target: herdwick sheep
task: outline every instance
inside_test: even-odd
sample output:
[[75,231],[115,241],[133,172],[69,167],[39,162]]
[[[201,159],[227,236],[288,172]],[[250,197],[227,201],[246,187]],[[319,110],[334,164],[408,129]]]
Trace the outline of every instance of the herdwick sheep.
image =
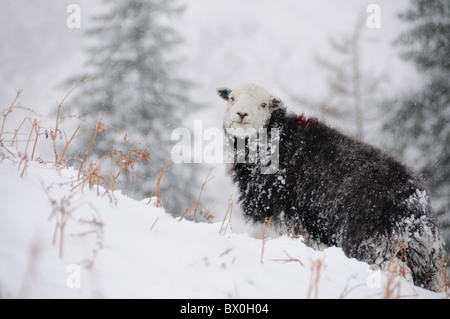
[[241,134],[250,127],[257,134],[264,128],[269,138],[274,130],[279,134],[277,170],[269,174],[260,172],[264,165],[260,160],[250,161],[248,157],[241,161],[235,161],[229,164],[229,173],[239,190],[240,203],[247,220],[265,223],[272,215],[275,224],[286,229],[294,228],[295,233],[306,236],[307,243],[312,245],[341,247],[346,255],[366,262],[375,267],[386,269],[391,263],[406,264],[415,285],[435,291],[443,289],[443,278],[439,270],[440,260],[444,257],[443,240],[430,204],[429,193],[423,181],[409,169],[382,151],[345,135],[314,118],[289,114],[279,98],[273,97],[264,89],[254,84],[243,84],[232,90],[228,88],[217,88],[218,95],[227,102],[223,125],[236,156],[239,151],[235,147],[244,139],[245,152],[249,153],[249,140],[251,133]]

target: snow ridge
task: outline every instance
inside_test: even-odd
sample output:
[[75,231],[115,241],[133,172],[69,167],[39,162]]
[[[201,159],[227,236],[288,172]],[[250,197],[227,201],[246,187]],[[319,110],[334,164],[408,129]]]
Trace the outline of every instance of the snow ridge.
[[[284,236],[264,239],[264,257],[261,263],[262,240],[230,231],[219,233],[221,223],[205,224],[175,219],[146,200],[139,202],[122,195],[120,191],[97,194],[96,190],[82,189],[71,190],[78,172],[70,168],[56,169],[53,165],[30,162],[25,176],[21,179],[17,159],[9,155],[0,157],[1,193],[0,228],[0,295],[6,298],[258,298],[383,298],[394,280],[398,284],[393,296],[413,298],[442,298],[446,296],[416,287],[399,277],[392,279],[388,273],[373,270],[365,263],[346,257],[340,248],[332,247],[319,252],[306,246],[302,239]],[[319,263],[321,273],[316,282],[312,279]]]

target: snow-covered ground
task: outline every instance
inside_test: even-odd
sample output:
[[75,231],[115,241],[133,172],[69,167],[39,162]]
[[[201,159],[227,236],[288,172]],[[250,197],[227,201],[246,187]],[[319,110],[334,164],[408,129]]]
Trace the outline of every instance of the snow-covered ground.
[[307,247],[300,238],[282,237],[253,238],[247,235],[233,233],[232,224],[221,231],[222,223],[197,223],[176,219],[146,200],[139,202],[122,195],[120,191],[105,194],[102,190],[77,187],[77,172],[67,168],[57,170],[54,165],[30,162],[22,178],[24,163],[20,164],[20,159],[3,150],[0,154],[1,197],[0,218],[0,296],[6,298],[240,298],[379,298],[387,297],[416,298],[444,298],[445,294],[438,294],[416,287],[399,277],[392,279],[388,273],[370,270],[367,264],[345,256],[341,249],[332,247],[320,252]]
[[[266,238],[262,260],[262,229],[242,225],[238,205],[233,208],[232,229],[220,232],[223,215],[233,190],[230,180],[223,174],[224,168],[220,164],[214,172],[215,177],[205,189],[205,197],[212,199],[207,205],[217,217],[213,224],[178,221],[146,201],[138,202],[119,194],[98,196],[96,190],[72,190],[78,173],[70,169],[56,170],[54,166],[30,162],[24,177],[20,177],[24,163],[18,168],[21,160],[0,148],[0,297],[12,298],[61,297],[248,298],[380,298],[385,296],[415,298],[440,298],[444,296],[415,287],[401,279],[392,282],[388,274],[371,271],[367,264],[346,258],[339,248],[330,248],[322,252],[306,247],[301,240],[283,236]],[[333,55],[328,46],[328,37],[339,37],[350,33],[358,17],[372,1],[368,0],[275,1],[261,0],[184,0],[186,10],[181,19],[172,21],[185,41],[180,50],[180,72],[195,81],[196,85],[190,92],[191,98],[204,104],[203,110],[186,118],[185,126],[190,127],[195,120],[202,120],[203,128],[222,127],[223,104],[214,92],[219,85],[233,87],[245,81],[257,82],[285,100],[291,111],[308,113],[294,102],[294,94],[317,98],[323,93],[326,77],[314,62],[314,57],[321,53]],[[0,50],[0,110],[8,108],[18,87],[24,90],[18,102],[43,114],[39,119],[41,126],[51,129],[54,124],[55,99],[60,101],[68,90],[60,88],[63,81],[83,69],[85,40],[83,33],[89,25],[89,18],[102,10],[101,1],[82,0],[74,1],[81,6],[81,29],[68,29],[66,24],[68,0],[18,0],[5,2],[0,12],[1,40],[4,50]],[[387,84],[393,92],[415,84],[412,68],[400,61],[391,43],[404,26],[396,18],[397,12],[406,8],[407,0],[378,0],[381,10],[381,29],[364,29],[363,69],[376,74],[388,70]],[[14,132],[25,115],[19,111],[10,115],[4,131]],[[42,137],[36,156],[52,158],[50,143]],[[67,217],[63,228],[62,245],[58,222]]]

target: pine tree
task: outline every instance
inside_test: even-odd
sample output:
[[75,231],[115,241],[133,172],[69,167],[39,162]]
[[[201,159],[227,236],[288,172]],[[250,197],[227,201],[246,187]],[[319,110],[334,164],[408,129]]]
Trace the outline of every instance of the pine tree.
[[[406,161],[412,163],[421,172],[430,185],[434,196],[434,206],[440,216],[440,220],[444,228],[449,229],[450,225],[450,82],[450,0],[411,0],[410,8],[399,17],[411,25],[409,30],[400,35],[396,43],[404,60],[413,62],[424,79],[421,90],[406,94],[386,103],[391,105],[393,116],[385,126],[388,131],[394,133],[395,149]],[[447,250],[450,245],[450,237],[447,230]]]
[[358,20],[350,34],[339,37],[330,37],[329,42],[330,49],[327,51],[327,55],[317,56],[315,59],[319,67],[327,72],[327,80],[328,88],[326,93],[318,101],[313,101],[300,96],[294,96],[294,99],[305,106],[319,111],[324,119],[342,122],[347,122],[350,117],[355,124],[352,130],[357,138],[363,140],[365,137],[365,121],[369,120],[374,115],[368,116],[368,113],[374,110],[374,97],[383,79],[383,76],[375,76],[367,72],[362,69],[362,64],[364,57],[361,51],[363,36],[363,31],[366,27],[366,12]]
[[[97,136],[89,152],[90,155],[100,158],[120,145],[130,137],[141,142],[141,148],[150,148],[151,163],[139,166],[135,181],[121,184],[121,189],[133,197],[138,198],[148,197],[156,184],[158,175],[164,168],[170,157],[173,144],[170,140],[172,129],[182,126],[182,118],[196,108],[186,95],[191,83],[175,75],[176,64],[170,57],[181,39],[170,25],[170,18],[179,15],[182,10],[173,0],[128,0],[116,1],[104,0],[105,12],[93,18],[89,24],[87,34],[92,40],[87,52],[86,72],[70,80],[72,84],[90,75],[94,75],[77,93],[69,107],[69,113],[79,112],[88,122],[95,123],[103,115],[102,124],[122,130],[126,135],[117,130],[110,130]],[[174,214],[182,214],[185,208],[194,200],[193,193],[197,185],[195,176],[197,171],[193,166],[181,169],[179,165],[170,164],[161,183],[160,193],[164,204],[168,211]],[[87,135],[72,152],[75,156],[82,156],[92,136]]]

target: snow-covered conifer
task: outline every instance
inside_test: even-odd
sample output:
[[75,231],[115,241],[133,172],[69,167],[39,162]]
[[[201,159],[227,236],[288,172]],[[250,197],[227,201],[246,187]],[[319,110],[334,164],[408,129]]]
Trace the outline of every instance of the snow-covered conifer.
[[[70,113],[79,113],[91,123],[96,123],[104,111],[102,123],[126,132],[127,136],[118,130],[111,129],[97,136],[89,154],[101,157],[131,138],[140,142],[140,147],[150,149],[151,163],[140,164],[139,171],[134,182],[121,184],[124,191],[135,197],[149,196],[156,183],[158,175],[164,168],[171,155],[172,143],[170,139],[172,130],[182,125],[183,116],[197,108],[188,98],[188,90],[191,84],[176,73],[176,61],[172,51],[182,40],[171,25],[171,20],[183,10],[174,0],[137,0],[109,1],[105,0],[106,9],[87,23],[87,34],[90,38],[86,68],[81,74],[70,80],[71,84],[76,83],[89,76],[94,75],[76,94],[70,104]],[[164,204],[169,212],[180,215],[193,200],[192,193],[196,188],[192,186],[196,179],[195,166],[191,165],[183,170],[180,165],[170,164],[160,185]],[[92,137],[88,133],[71,153],[79,156],[83,155]]]

